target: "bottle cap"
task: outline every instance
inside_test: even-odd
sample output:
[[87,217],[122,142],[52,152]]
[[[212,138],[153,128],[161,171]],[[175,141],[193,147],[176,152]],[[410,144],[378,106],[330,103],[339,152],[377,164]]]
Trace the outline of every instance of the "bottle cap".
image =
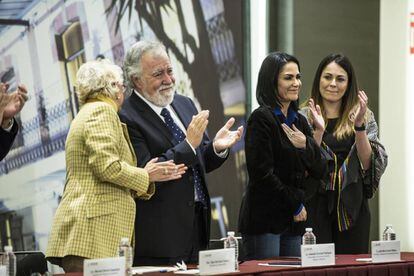
[[10,245],[6,245],[8,246],[4,246],[4,251],[7,252],[12,252],[13,251],[13,247]]
[[228,231],[227,234],[229,236],[234,236],[235,234],[235,232],[233,231]]
[[306,233],[307,232],[310,232],[314,230],[311,228],[305,228]]
[[386,227],[392,228],[392,224],[386,224]]

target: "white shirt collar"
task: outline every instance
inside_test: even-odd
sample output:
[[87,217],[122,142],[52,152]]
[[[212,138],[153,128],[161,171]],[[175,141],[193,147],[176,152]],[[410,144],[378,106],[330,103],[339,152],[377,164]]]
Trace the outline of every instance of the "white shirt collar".
[[[137,91],[135,89],[133,90],[135,94],[139,96],[143,101],[151,107],[151,109],[153,109],[155,113],[159,115],[159,113],[160,115],[162,110],[163,108],[164,107],[160,107],[156,105],[149,101],[144,97]],[[168,105],[166,108],[170,110],[168,111],[171,111],[171,107],[170,109]]]

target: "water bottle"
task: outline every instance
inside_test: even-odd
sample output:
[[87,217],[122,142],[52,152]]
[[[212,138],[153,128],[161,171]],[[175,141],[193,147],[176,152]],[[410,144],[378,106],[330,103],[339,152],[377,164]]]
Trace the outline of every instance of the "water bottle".
[[235,237],[235,232],[233,231],[228,231],[227,233],[227,237],[224,241],[224,248],[234,248],[235,250],[235,269],[237,272],[239,268],[238,259],[238,255],[239,251],[238,246],[238,242],[236,238]]
[[13,254],[13,250],[12,246],[5,246],[4,249],[5,253],[4,254],[3,263],[6,267],[6,275],[9,276],[16,276],[16,257],[14,253]]
[[125,237],[123,238],[121,238],[118,254],[119,257],[125,257],[126,271],[126,275],[132,275],[133,254],[132,247],[129,242],[129,239]]
[[305,228],[305,232],[306,231],[302,238],[302,244],[305,245],[312,245],[316,244],[316,237],[312,231],[314,230],[311,228]]
[[392,224],[387,224],[385,229],[383,233],[383,240],[385,241],[396,240],[396,234],[392,227]]

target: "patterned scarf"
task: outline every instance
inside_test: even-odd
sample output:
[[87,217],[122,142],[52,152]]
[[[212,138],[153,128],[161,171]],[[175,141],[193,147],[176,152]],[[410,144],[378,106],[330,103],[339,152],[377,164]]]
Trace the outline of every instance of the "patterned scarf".
[[338,164],[337,155],[322,141],[322,146],[326,151],[334,160],[334,171],[330,173],[330,181],[326,183],[326,190],[331,191],[335,191],[337,186],[338,193],[337,204],[336,208],[338,221],[338,227],[340,232],[348,230],[352,223],[352,219],[351,219],[341,201],[341,192],[343,187],[343,183],[346,183],[347,169],[350,157],[352,151],[350,151],[348,155],[342,164]]

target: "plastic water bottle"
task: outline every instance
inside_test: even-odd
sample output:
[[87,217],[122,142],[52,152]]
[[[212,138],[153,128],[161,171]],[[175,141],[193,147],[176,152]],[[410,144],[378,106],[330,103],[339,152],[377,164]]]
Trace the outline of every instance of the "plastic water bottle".
[[13,250],[12,246],[5,246],[4,248],[5,254],[4,252],[3,263],[6,267],[6,275],[9,276],[16,276],[16,257],[14,253],[13,254]]
[[238,257],[239,250],[238,247],[238,241],[235,237],[235,232],[233,231],[228,231],[227,233],[227,237],[224,241],[224,248],[234,248],[235,250],[235,269],[237,272],[239,268]]
[[312,231],[314,229],[310,228],[305,228],[305,232],[306,231],[302,238],[302,244],[305,245],[311,245],[316,244],[316,237]]
[[125,237],[123,238],[121,238],[118,254],[119,257],[125,257],[126,267],[126,275],[132,275],[133,254],[132,247],[130,244],[129,239]]
[[392,229],[392,224],[386,224],[386,227],[383,233],[383,240],[385,241],[396,240],[396,234],[393,228]]

